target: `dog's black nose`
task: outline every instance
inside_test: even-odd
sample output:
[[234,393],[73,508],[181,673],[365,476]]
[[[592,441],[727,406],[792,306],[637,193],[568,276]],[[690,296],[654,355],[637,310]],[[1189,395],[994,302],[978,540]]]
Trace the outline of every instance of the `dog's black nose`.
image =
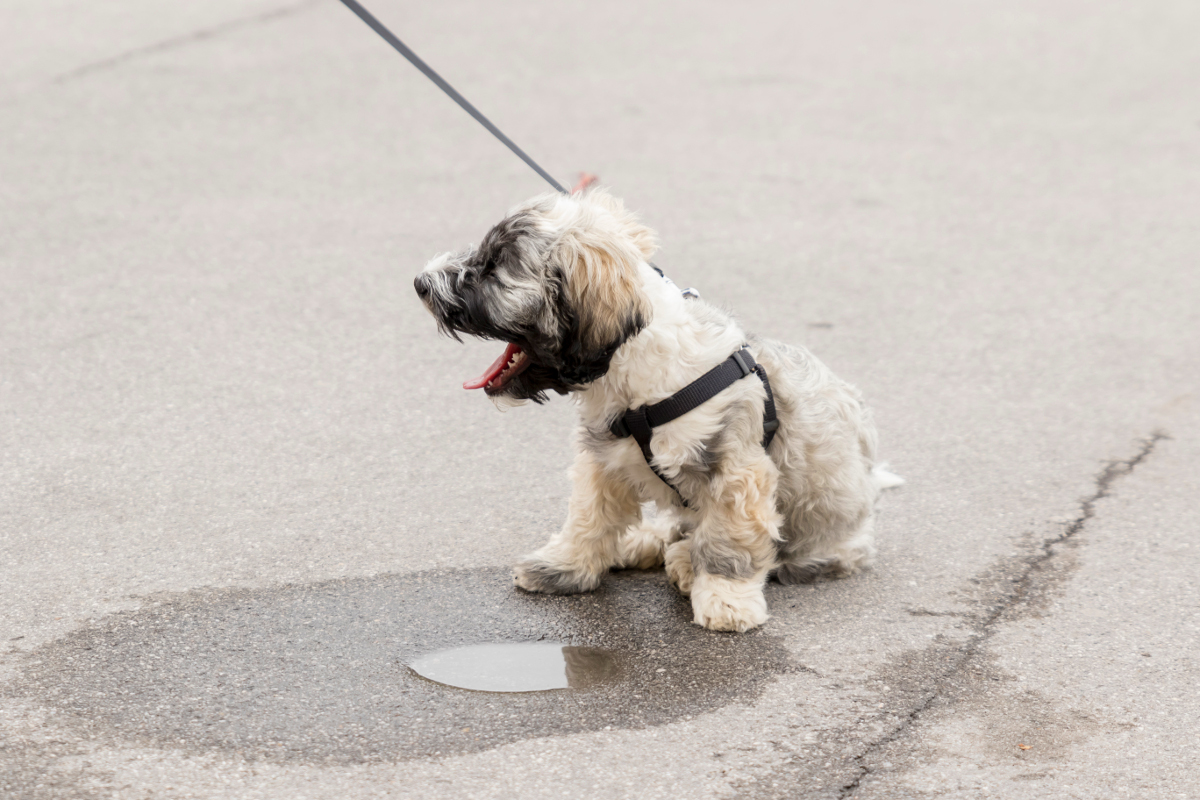
[[425,279],[425,275],[418,275],[414,280],[415,289],[419,297],[423,300],[427,299],[430,294],[430,290],[424,279]]

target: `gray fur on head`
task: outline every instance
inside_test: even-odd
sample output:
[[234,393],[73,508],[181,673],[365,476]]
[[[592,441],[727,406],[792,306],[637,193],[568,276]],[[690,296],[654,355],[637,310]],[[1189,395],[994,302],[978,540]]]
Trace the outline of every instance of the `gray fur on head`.
[[490,396],[511,401],[544,400],[547,389],[566,394],[604,375],[614,351],[649,322],[649,308],[639,286],[638,268],[654,251],[654,237],[620,202],[599,189],[577,196],[545,193],[514,209],[485,235],[479,245],[456,253],[444,253],[431,260],[415,280],[416,290],[444,333],[457,338],[460,333],[518,344],[530,363]]

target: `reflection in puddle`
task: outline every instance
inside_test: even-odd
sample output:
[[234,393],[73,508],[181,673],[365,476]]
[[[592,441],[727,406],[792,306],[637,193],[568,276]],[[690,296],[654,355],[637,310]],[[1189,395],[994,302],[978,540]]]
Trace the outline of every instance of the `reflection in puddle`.
[[496,692],[527,692],[569,688],[576,689],[588,688],[616,679],[618,672],[616,660],[610,652],[599,648],[581,647],[539,642],[535,643],[495,643],[466,646],[431,653],[414,660],[409,666],[417,674],[436,683],[477,691]]

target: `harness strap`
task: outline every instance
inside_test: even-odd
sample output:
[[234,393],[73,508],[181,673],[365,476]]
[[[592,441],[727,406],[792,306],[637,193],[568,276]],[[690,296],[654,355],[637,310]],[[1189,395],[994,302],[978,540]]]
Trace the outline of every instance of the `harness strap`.
[[670,397],[653,405],[632,409],[617,417],[610,426],[610,430],[616,438],[633,437],[640,447],[648,465],[660,479],[676,492],[685,507],[689,504],[676,487],[655,467],[650,443],[653,428],[667,423],[691,411],[747,375],[754,374],[762,381],[766,392],[764,407],[764,435],[762,446],[767,450],[779,427],[772,391],[765,369],[754,360],[745,345],[727,359]]
[[762,444],[764,450],[768,449],[779,427],[772,389],[764,367],[760,364],[755,364],[754,371],[763,383],[766,394],[764,408],[764,438]]

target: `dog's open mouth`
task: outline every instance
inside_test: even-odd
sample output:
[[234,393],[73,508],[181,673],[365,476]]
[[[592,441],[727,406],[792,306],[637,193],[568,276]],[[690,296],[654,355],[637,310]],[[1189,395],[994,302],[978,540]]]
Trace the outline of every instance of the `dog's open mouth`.
[[493,394],[501,392],[509,381],[529,367],[532,362],[520,346],[510,342],[503,354],[493,362],[491,366],[481,375],[475,379],[464,383],[462,388],[470,390],[482,388],[489,394]]

